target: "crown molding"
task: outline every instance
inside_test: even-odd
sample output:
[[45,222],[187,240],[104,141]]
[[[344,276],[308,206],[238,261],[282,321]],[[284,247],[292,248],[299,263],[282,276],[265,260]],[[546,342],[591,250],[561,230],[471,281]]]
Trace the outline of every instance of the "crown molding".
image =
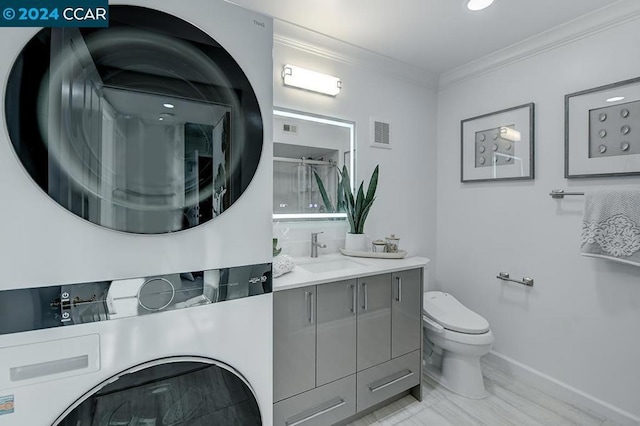
[[636,20],[640,17],[640,0],[619,0],[613,4],[605,7],[529,38],[525,40],[466,64],[443,73],[439,76],[438,89],[442,90],[465,81],[541,54],[626,23]]
[[431,88],[438,88],[438,79],[437,75],[423,69],[396,60],[374,52],[284,21],[274,19],[274,44],[280,45],[333,61],[353,66],[363,67],[371,71],[396,79]]

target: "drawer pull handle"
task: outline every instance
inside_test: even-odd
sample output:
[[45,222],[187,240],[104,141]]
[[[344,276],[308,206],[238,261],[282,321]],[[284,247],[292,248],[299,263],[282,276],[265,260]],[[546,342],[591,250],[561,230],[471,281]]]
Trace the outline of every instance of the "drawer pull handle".
[[396,277],[397,285],[397,294],[396,301],[398,302],[402,302],[402,281],[401,277]]
[[305,417],[297,419],[294,417],[300,417],[298,416],[293,417],[286,421],[286,426],[296,426],[329,412],[343,406],[347,403],[341,398],[337,398],[332,400],[313,409],[310,414],[306,415],[306,413],[301,414]]
[[[414,373],[410,370],[406,369],[382,380],[392,379],[391,380],[378,385],[379,382],[373,384],[369,386],[369,390],[374,393],[414,375]],[[400,375],[399,378],[395,376]]]

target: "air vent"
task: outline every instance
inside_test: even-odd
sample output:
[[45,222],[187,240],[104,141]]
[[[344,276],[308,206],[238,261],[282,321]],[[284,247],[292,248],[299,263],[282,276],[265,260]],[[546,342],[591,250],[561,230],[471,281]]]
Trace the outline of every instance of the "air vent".
[[284,132],[293,133],[297,133],[297,125],[283,124],[283,130]]
[[371,145],[376,147],[387,148],[391,148],[390,141],[390,124],[387,122],[372,118],[371,119]]

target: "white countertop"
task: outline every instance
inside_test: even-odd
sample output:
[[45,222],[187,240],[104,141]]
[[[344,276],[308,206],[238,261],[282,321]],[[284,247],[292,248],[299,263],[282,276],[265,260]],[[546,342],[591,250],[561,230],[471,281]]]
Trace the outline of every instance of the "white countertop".
[[[294,259],[296,266],[292,271],[273,280],[273,292],[278,291],[343,280],[360,277],[424,267],[431,261],[427,258],[421,257],[410,257],[398,259],[365,258],[345,256],[339,253],[318,256],[317,258],[303,257]],[[337,265],[346,263],[350,266],[334,269]],[[305,265],[318,270],[313,272],[305,269]]]

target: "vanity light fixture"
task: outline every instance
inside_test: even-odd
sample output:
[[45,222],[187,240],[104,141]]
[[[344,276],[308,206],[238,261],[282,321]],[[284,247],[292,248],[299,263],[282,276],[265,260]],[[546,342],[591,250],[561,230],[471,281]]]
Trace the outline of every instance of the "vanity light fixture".
[[477,11],[482,10],[490,6],[494,1],[495,0],[468,0],[467,4],[467,8],[472,11]]
[[613,97],[606,99],[606,102],[615,102],[620,101],[626,99],[622,96],[617,96]]
[[332,76],[303,68],[288,64],[284,66],[282,74],[284,84],[290,86],[316,92],[332,96],[336,96],[341,91],[341,80],[337,77]]

